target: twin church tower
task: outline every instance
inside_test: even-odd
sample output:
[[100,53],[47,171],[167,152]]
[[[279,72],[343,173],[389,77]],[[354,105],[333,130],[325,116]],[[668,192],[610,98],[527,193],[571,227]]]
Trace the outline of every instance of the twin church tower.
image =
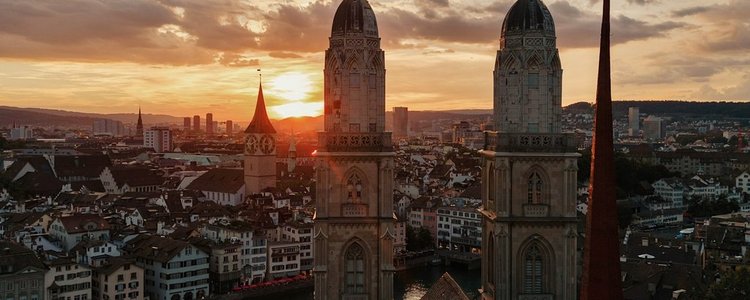
[[[576,220],[577,154],[571,134],[561,133],[562,72],[552,16],[541,0],[518,0],[511,8],[503,23],[494,72],[494,116],[496,132],[488,132],[482,156],[482,207],[480,212],[483,216],[481,299],[559,300],[576,299],[579,257],[576,245]],[[314,262],[315,298],[321,300],[351,299],[364,300],[393,299],[393,267],[394,216],[392,207],[394,156],[390,133],[385,131],[385,60],[375,15],[367,0],[343,0],[334,16],[329,48],[325,52],[324,87],[324,131],[319,134],[316,171],[316,207],[314,221]],[[263,165],[267,157],[275,156],[273,128],[268,121],[261,90],[253,121],[246,131],[245,176],[249,194],[261,188],[274,185],[272,167]]]

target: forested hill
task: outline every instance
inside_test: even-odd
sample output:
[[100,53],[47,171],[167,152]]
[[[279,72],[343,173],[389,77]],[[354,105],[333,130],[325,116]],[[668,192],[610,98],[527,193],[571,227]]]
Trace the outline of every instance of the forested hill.
[[[668,115],[703,116],[708,117],[715,116],[727,118],[750,118],[750,102],[699,102],[677,101],[613,101],[613,114],[618,115],[627,114],[628,107],[639,107],[640,113],[645,114]],[[591,103],[583,102],[578,102],[565,107],[566,110],[593,112],[593,107]]]

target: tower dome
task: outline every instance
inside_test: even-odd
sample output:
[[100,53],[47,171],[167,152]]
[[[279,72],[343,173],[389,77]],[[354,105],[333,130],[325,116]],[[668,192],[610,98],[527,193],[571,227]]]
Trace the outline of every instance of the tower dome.
[[504,20],[502,28],[502,36],[517,34],[522,34],[528,32],[534,31],[554,34],[555,30],[552,16],[545,4],[540,0],[518,0],[510,9]]
[[363,34],[368,37],[379,37],[376,18],[370,5],[367,0],[343,0],[335,14],[332,27],[332,37],[339,36],[344,36],[354,34],[358,35]]

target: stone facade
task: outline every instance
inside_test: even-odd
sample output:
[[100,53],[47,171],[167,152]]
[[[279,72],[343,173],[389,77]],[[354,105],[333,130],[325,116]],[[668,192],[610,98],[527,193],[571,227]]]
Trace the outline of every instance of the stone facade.
[[494,74],[494,115],[498,132],[486,132],[482,177],[483,218],[482,239],[482,299],[558,300],[577,299],[578,264],[576,195],[578,154],[572,136],[561,132],[561,85],[562,72],[555,42],[554,22],[547,8],[538,0],[518,0],[509,11],[504,23]]
[[313,249],[316,299],[393,299],[393,245],[395,237],[393,206],[393,153],[390,133],[385,132],[385,82],[384,53],[381,49],[374,12],[366,0],[343,0],[334,17],[330,46],[326,53],[324,79],[325,132],[320,133],[316,175],[317,194],[315,222],[313,234]]

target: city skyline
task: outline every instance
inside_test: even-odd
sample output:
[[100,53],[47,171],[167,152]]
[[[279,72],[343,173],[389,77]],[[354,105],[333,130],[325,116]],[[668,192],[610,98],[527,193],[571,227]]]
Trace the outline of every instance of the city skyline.
[[[188,116],[201,111],[213,111],[218,119],[249,120],[255,104],[258,68],[262,68],[271,118],[322,114],[323,51],[337,1],[288,1],[280,5],[267,1],[227,1],[197,4],[174,1],[141,1],[96,3],[83,0],[75,3],[0,3],[7,26],[0,26],[0,67],[2,73],[0,99],[4,105],[108,113],[133,111],[139,103],[145,112]],[[750,89],[747,48],[750,28],[746,17],[750,4],[740,0],[676,2],[631,0],[613,6],[613,95],[614,99],[748,100]],[[386,107],[407,106],[414,110],[489,109],[493,105],[491,72],[503,17],[513,1],[503,0],[493,2],[430,0],[384,0],[371,3],[380,14],[379,25],[384,33],[383,48],[389,52]],[[566,79],[563,83],[563,105],[581,101],[593,102],[598,26],[597,5],[590,0],[547,1],[558,27],[558,40]],[[74,5],[82,10],[68,10]],[[672,55],[679,48],[680,56]]]

